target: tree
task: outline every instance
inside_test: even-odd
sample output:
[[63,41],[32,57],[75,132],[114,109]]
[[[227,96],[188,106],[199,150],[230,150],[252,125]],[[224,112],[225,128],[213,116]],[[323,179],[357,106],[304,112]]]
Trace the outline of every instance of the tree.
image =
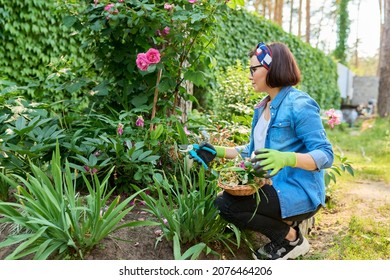
[[390,108],[390,66],[388,62],[390,61],[390,0],[384,0],[384,21],[382,34],[381,39],[380,61],[379,78],[379,83],[378,106],[378,113],[380,117],[385,117],[389,116]]
[[289,26],[289,33],[293,34],[292,33],[293,17],[294,11],[294,0],[290,0],[290,11]]
[[302,17],[302,0],[299,1],[298,17],[298,35],[297,35],[300,39],[301,37],[301,33]]
[[340,0],[338,4],[338,24],[337,22],[338,30],[338,38],[336,46],[334,53],[335,58],[339,60],[339,62],[345,65],[346,64],[347,52],[346,54],[347,47],[347,43],[349,31],[350,23],[348,12],[348,4],[350,0]]
[[284,1],[282,0],[275,0],[274,18],[274,21],[280,26],[282,26],[283,11],[283,7]]
[[310,44],[310,16],[311,18],[310,9],[310,0],[306,0],[306,35],[305,33],[306,42]]

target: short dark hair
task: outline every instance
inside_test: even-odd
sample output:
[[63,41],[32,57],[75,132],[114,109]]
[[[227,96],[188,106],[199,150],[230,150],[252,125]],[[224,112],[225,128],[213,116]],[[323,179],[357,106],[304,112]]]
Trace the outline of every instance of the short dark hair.
[[[278,87],[293,86],[297,85],[300,81],[301,77],[300,71],[293,54],[290,50],[284,43],[274,42],[266,46],[272,51],[272,62],[270,68],[267,73],[266,82],[268,86],[274,88]],[[256,56],[256,48],[249,52],[249,57]]]

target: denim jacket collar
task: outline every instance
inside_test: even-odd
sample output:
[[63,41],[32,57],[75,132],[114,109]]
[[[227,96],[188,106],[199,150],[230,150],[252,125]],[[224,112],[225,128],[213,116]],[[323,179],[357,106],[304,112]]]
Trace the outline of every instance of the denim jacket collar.
[[291,88],[291,86],[286,86],[288,87],[283,87],[280,91],[275,97],[272,101],[271,104],[274,108],[278,108],[283,100],[289,92]]
[[[279,106],[290,90],[291,88],[291,86],[286,86],[288,87],[283,87],[280,92],[279,92],[271,103],[271,105],[275,108],[279,107]],[[255,109],[257,109],[265,106],[265,105],[269,100],[270,102],[270,96],[268,95],[260,101],[255,107]]]

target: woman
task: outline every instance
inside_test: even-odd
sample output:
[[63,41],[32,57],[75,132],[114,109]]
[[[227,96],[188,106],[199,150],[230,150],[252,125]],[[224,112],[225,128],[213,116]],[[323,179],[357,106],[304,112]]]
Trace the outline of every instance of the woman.
[[298,225],[302,221],[313,216],[325,203],[324,169],[331,167],[334,159],[332,147],[327,138],[320,116],[320,109],[317,103],[306,93],[294,88],[300,81],[300,72],[293,55],[286,45],[279,43],[266,44],[260,42],[255,49],[250,52],[250,78],[255,91],[269,94],[255,107],[250,138],[250,142],[247,146],[234,148],[214,147],[208,143],[200,147],[197,151],[200,159],[208,163],[211,159],[203,148],[210,147],[215,148],[218,157],[235,158],[240,153],[243,158],[252,156],[252,162],[257,169],[267,170],[272,179],[272,185],[264,185],[259,192],[261,201],[257,208],[255,196],[233,196],[225,192],[216,198],[215,203],[224,219],[240,227],[257,231],[265,235],[270,239],[270,243],[254,251],[254,258],[259,259],[294,259],[309,252],[310,246],[307,240],[300,231]]

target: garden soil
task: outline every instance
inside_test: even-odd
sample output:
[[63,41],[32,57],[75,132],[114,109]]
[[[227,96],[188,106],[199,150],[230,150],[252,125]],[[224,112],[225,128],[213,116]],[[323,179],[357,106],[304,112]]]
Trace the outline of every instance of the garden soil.
[[[352,216],[358,216],[369,217],[377,221],[389,222],[390,215],[384,215],[383,210],[379,212],[379,208],[390,204],[390,186],[382,182],[361,181],[357,181],[345,187],[338,189],[332,196],[333,203],[337,205],[332,210],[324,209],[316,216],[316,220],[314,226],[309,233],[307,237],[311,245],[311,249],[304,259],[319,258],[330,248],[334,246],[334,237],[342,235],[348,231],[348,224]],[[106,238],[87,255],[86,254],[85,259],[94,260],[169,260],[174,259],[173,252],[172,243],[160,237],[161,233],[159,227],[148,226],[146,227],[137,227],[120,229]],[[244,241],[240,248],[234,250],[235,254],[233,255],[219,244],[211,244],[212,248],[221,254],[221,259],[235,259],[242,260],[251,259],[251,251]],[[153,219],[149,214],[138,207],[133,209],[131,213],[127,215],[122,222],[149,220]],[[250,233],[253,246],[257,247],[268,242],[266,238],[256,233]],[[0,259],[4,259],[15,247],[0,249]],[[0,241],[4,240],[8,234],[8,228],[1,230],[0,237]],[[212,255],[202,255],[200,259],[218,259],[219,257]],[[187,248],[182,248],[182,252]]]

